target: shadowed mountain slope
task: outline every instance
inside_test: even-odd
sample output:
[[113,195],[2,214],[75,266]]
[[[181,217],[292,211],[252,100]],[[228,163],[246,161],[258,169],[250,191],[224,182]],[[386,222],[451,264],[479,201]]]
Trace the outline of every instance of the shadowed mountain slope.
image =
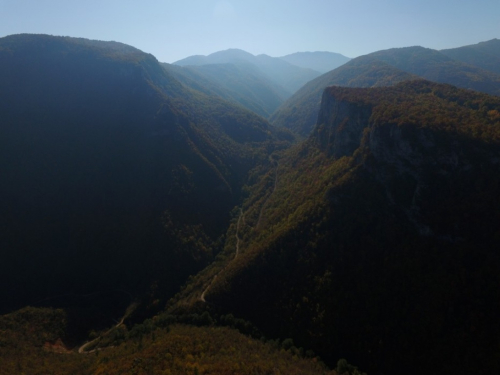
[[0,212],[0,280],[3,286],[0,293],[1,311],[41,301],[46,304],[62,305],[80,296],[122,290],[122,302],[112,301],[115,310],[130,302],[130,294],[138,298],[154,281],[166,298],[174,292],[187,276],[204,266],[213,255],[213,241],[225,231],[231,209],[237,201],[248,171],[274,147],[276,138],[270,125],[261,117],[221,99],[188,89],[162,68],[154,57],[120,43],[37,35],[15,35],[0,39],[0,172],[2,176]]

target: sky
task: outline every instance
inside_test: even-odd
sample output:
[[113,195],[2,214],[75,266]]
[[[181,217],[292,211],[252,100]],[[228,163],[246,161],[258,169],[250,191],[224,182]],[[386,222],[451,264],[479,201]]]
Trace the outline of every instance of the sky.
[[500,37],[500,0],[250,0],[78,0],[0,0],[0,37],[21,33],[39,33],[102,40],[112,40],[131,45],[155,56],[159,61],[171,63],[192,55],[205,55],[230,48],[240,48],[255,55],[266,54],[275,57],[301,51],[327,51],[340,53],[351,58],[384,49],[419,45],[435,49],[454,48]]

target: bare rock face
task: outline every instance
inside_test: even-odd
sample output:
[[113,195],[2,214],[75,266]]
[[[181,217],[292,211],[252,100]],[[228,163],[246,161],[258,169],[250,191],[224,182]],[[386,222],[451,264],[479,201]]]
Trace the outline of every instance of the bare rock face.
[[322,103],[318,118],[318,126],[313,133],[321,149],[334,158],[339,158],[345,156],[351,156],[355,150],[359,148],[363,137],[363,130],[370,127],[371,106],[357,103],[338,100],[326,90],[323,95]]

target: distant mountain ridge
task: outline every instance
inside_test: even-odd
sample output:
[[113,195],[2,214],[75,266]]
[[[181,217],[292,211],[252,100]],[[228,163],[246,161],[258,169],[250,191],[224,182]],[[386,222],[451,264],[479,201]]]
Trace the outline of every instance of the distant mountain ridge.
[[280,57],[280,59],[301,67],[315,70],[324,73],[335,69],[351,60],[351,59],[341,54],[337,53],[322,51],[317,51],[315,52],[299,52]]
[[353,59],[344,65],[313,80],[299,90],[283,104],[278,109],[270,118],[273,124],[277,126],[283,126],[298,133],[303,137],[307,137],[313,128],[318,114],[322,92],[327,86],[368,87],[387,86],[405,80],[421,77],[436,82],[451,84],[463,88],[470,89],[495,95],[500,95],[500,75],[488,70],[456,60],[438,51],[418,46],[414,47],[397,48],[379,51]]
[[397,68],[435,82],[451,84],[461,88],[472,89],[478,91],[500,96],[500,75],[496,74],[473,65],[467,64],[453,59],[436,50],[426,48],[425,47],[410,47],[391,49],[372,53],[370,56],[385,62]]
[[173,64],[182,66],[233,63],[246,62],[254,65],[258,68],[272,81],[281,86],[288,91],[288,95],[292,94],[305,83],[314,78],[320,75],[320,73],[311,69],[302,68],[287,62],[278,58],[271,57],[263,54],[255,56],[245,51],[238,49],[230,49],[216,52],[207,56],[198,55],[189,57],[175,62]]
[[465,46],[457,48],[440,50],[441,53],[458,61],[470,64],[495,73],[500,74],[500,39],[493,39],[491,40],[472,45]]

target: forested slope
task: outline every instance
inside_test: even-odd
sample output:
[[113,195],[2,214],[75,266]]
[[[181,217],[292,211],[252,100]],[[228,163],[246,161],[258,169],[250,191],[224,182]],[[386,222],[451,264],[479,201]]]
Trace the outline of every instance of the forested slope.
[[[253,322],[268,335],[289,336],[301,346],[310,347],[331,363],[344,356],[369,373],[398,374],[403,367],[406,373],[498,371],[498,326],[495,319],[500,307],[498,287],[500,202],[497,192],[500,186],[500,100],[496,97],[423,81],[410,81],[386,88],[360,89],[331,87],[325,91],[317,126],[308,141],[274,157],[267,174],[256,180],[242,208],[242,226],[233,225],[228,233],[227,256],[218,260],[225,264],[212,282],[209,269],[196,277],[186,291],[202,293],[196,283],[211,283],[205,295],[207,308],[230,312]],[[240,240],[238,258],[229,255],[234,248],[236,229]],[[184,306],[181,298],[177,308]]]

